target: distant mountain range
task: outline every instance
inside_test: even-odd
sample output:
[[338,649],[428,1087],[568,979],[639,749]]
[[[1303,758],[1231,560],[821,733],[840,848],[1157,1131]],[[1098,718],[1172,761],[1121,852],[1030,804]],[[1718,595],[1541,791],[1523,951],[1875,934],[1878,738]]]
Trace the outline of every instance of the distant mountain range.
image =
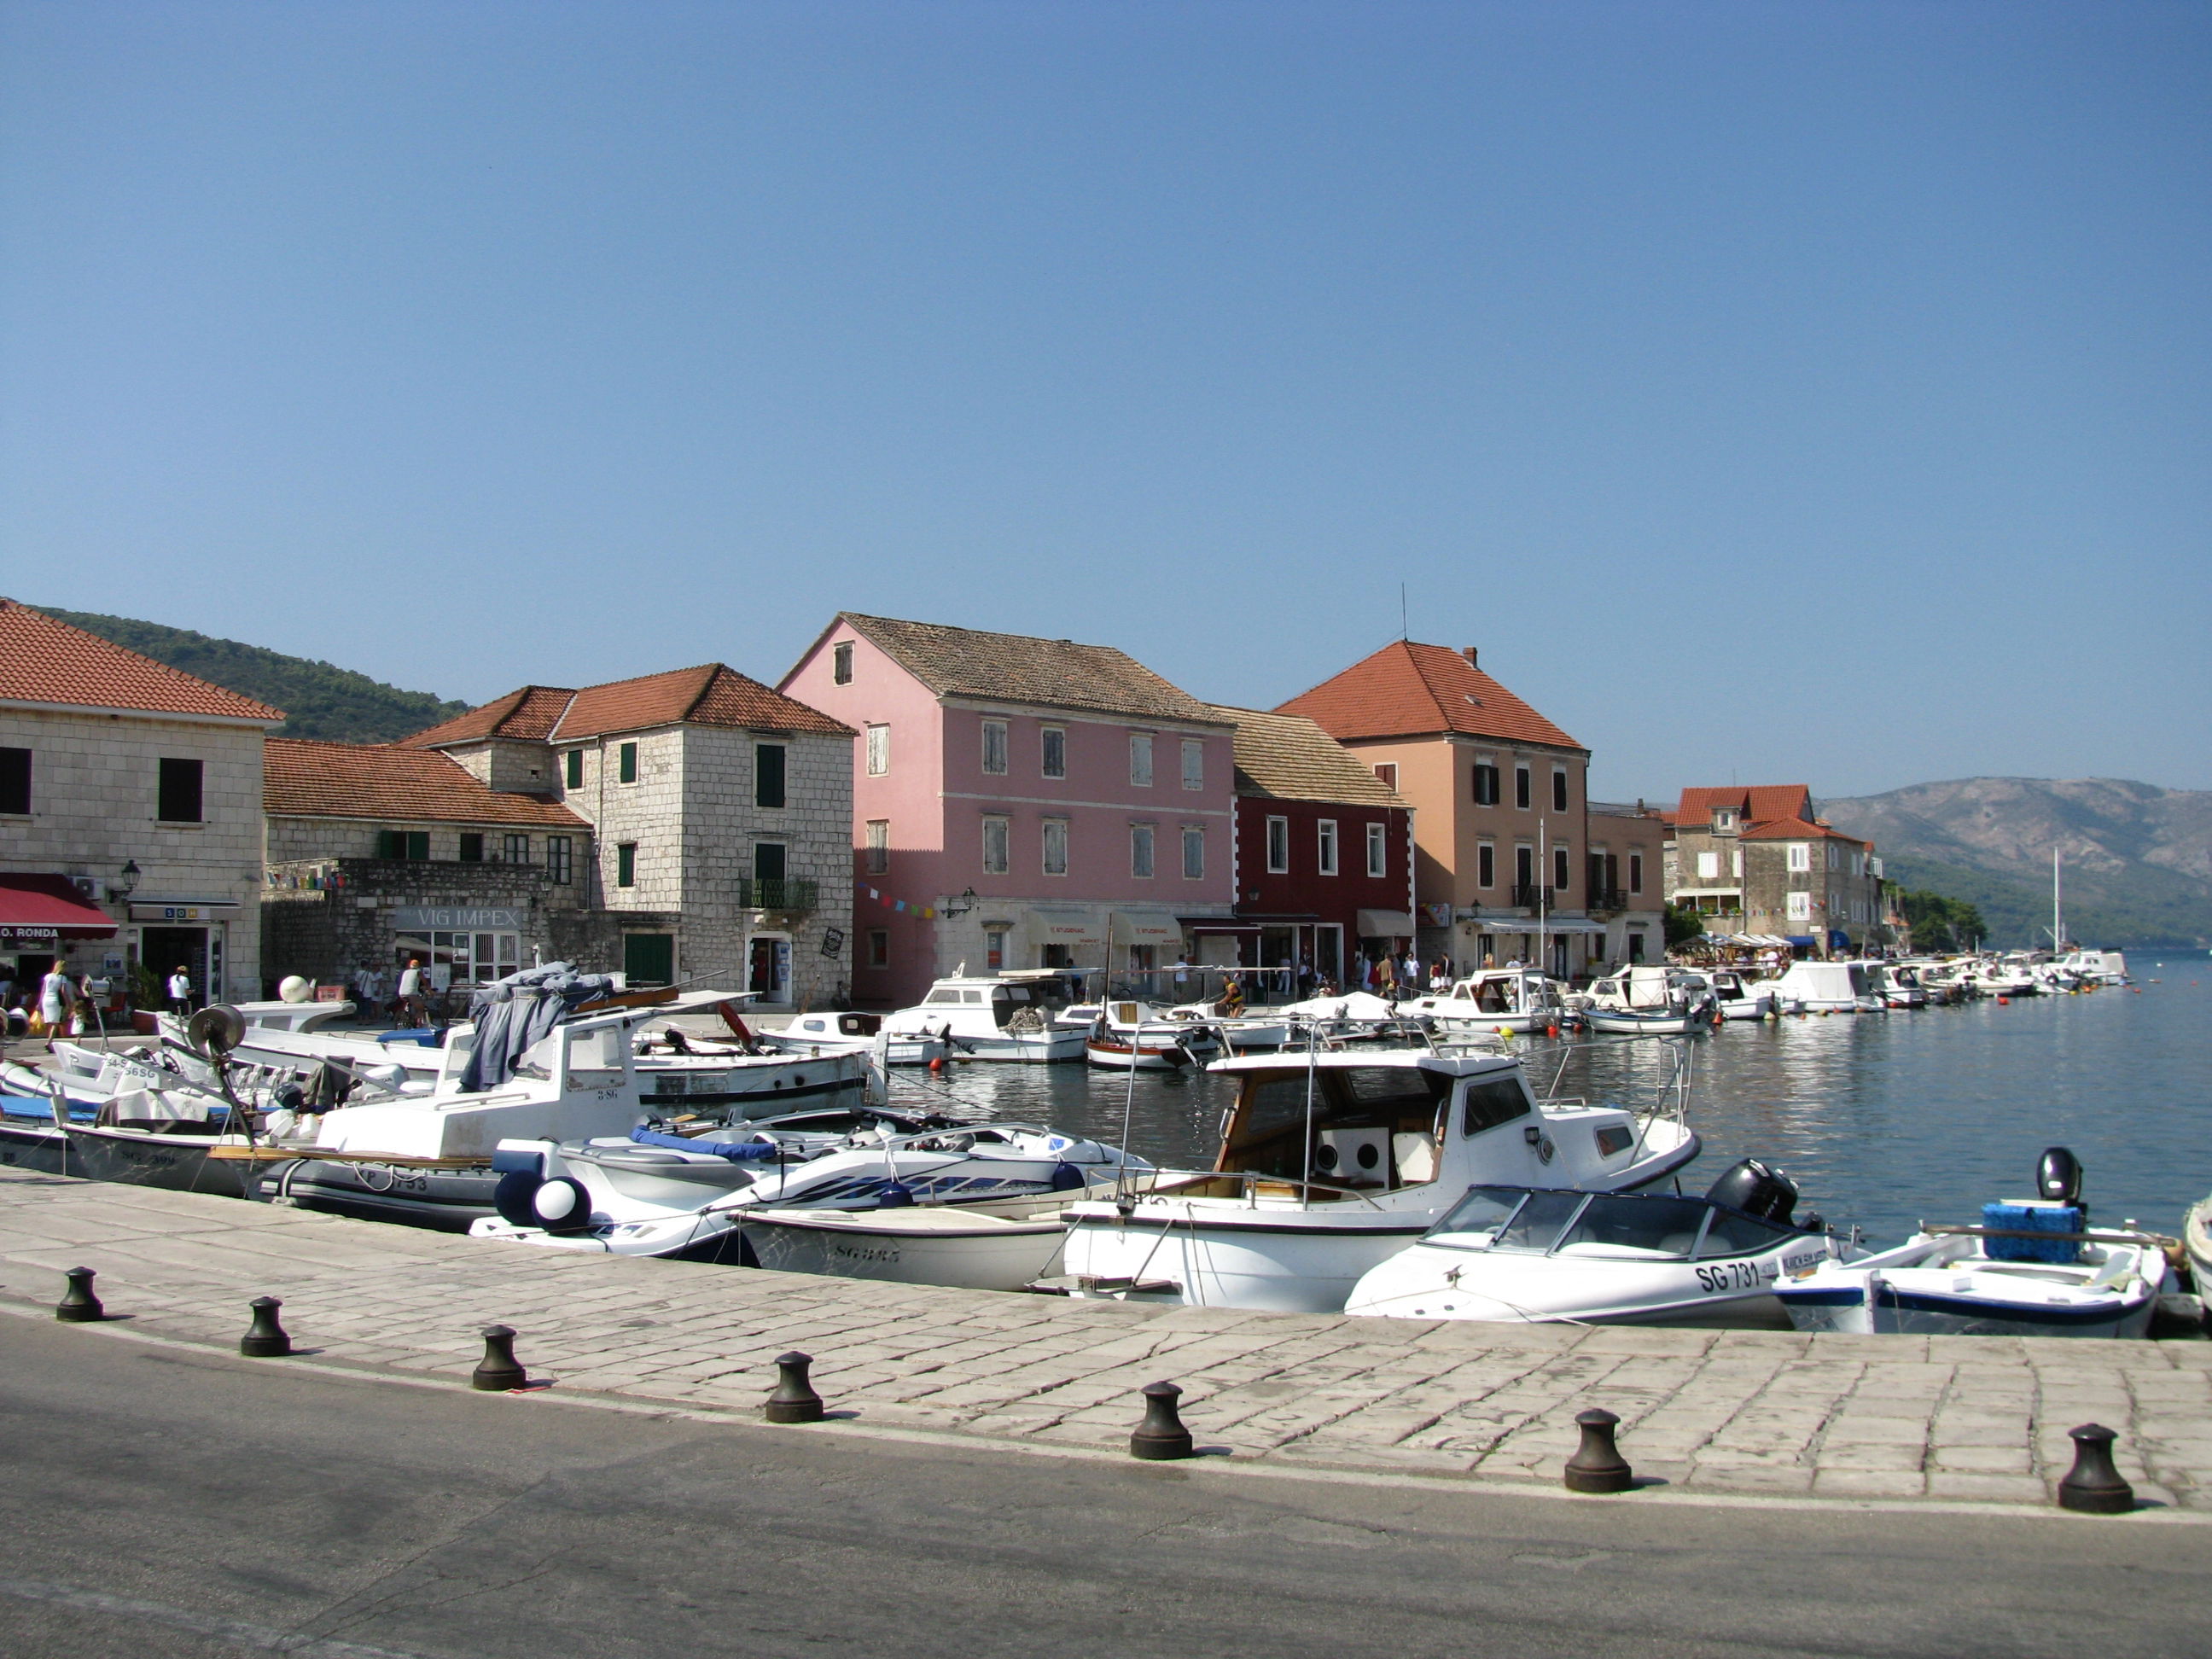
[[384,742],[403,738],[465,711],[469,704],[393,687],[330,664],[142,620],[39,607],[54,617],[199,678],[286,711],[282,736],[350,742]]
[[2051,853],[2055,847],[2063,856],[2066,931],[2081,944],[2104,947],[2212,946],[2212,793],[2172,790],[2131,781],[2101,779],[2057,781],[1986,777],[1917,785],[1866,798],[1820,799],[1821,814],[1838,827],[1875,841],[1890,878],[1976,904],[1999,945],[2047,944],[2051,913]]

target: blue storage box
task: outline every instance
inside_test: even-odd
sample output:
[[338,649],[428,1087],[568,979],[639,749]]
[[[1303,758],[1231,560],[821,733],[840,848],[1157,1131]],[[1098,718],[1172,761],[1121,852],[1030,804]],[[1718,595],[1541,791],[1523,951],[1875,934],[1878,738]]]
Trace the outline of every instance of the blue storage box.
[[[1983,1212],[1983,1225],[1987,1228],[2065,1234],[2081,1232],[2085,1212],[2079,1206],[2051,1203],[2013,1201],[1985,1203]],[[2080,1243],[2074,1239],[2054,1239],[2048,1242],[2028,1238],[1990,1237],[1983,1240],[1985,1255],[1990,1260],[2066,1265],[2079,1261]]]

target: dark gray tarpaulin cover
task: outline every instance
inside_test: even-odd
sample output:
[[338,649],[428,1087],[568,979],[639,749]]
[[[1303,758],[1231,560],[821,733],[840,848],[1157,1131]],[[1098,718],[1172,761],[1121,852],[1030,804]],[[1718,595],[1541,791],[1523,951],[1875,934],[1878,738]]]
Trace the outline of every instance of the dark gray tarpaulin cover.
[[476,1027],[476,1044],[459,1083],[463,1091],[495,1088],[512,1079],[517,1060],[532,1045],[550,1033],[575,1007],[611,994],[616,988],[611,975],[578,973],[568,963],[554,963],[520,972],[477,989],[471,999],[469,1014]]

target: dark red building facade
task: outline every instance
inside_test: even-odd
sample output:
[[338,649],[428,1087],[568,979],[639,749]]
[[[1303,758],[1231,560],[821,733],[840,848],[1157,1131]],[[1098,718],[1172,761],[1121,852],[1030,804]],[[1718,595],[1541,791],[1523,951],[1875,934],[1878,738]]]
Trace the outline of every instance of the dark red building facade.
[[1217,706],[1216,713],[1237,722],[1235,836],[1237,911],[1234,927],[1197,935],[1206,961],[1283,970],[1284,979],[1262,981],[1268,995],[1279,999],[1305,967],[1341,989],[1355,981],[1358,957],[1404,951],[1414,938],[1412,813],[1388,782],[1307,718]]

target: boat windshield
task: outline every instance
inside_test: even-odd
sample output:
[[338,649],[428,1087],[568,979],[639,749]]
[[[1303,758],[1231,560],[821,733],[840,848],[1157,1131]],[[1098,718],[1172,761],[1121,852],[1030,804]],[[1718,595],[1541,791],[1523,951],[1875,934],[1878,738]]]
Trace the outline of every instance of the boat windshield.
[[1662,1195],[1645,1197],[1614,1194],[1594,1197],[1557,1245],[1561,1253],[1607,1254],[1632,1251],[1639,1255],[1686,1258],[1698,1243],[1699,1230],[1709,1207],[1703,1200]]
[[1786,1239],[1800,1236],[1796,1229],[1757,1218],[1716,1205],[1711,1210],[1711,1218],[1696,1253],[1700,1259],[1748,1255],[1770,1249]]

